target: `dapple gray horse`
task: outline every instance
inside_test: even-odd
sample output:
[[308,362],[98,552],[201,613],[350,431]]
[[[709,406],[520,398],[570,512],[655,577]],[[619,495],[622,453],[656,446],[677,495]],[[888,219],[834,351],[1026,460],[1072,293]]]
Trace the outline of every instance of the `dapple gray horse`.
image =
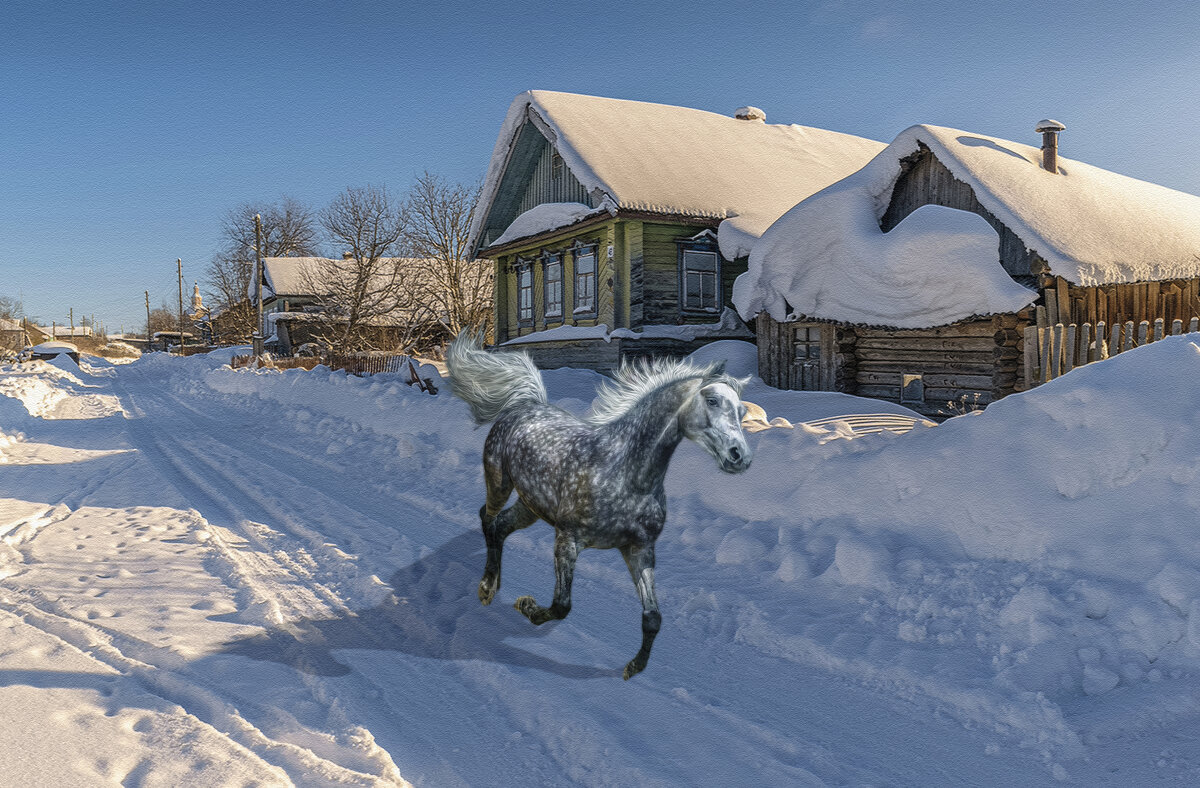
[[[555,594],[550,607],[539,606],[531,596],[518,597],[514,606],[535,625],[566,617],[571,607],[571,587],[575,561],[581,548],[618,548],[628,566],[643,608],[641,648],[624,669],[625,680],[644,669],[661,622],[654,586],[655,543],[665,523],[666,501],[663,484],[669,462],[680,440],[685,437],[704,447],[726,473],[741,473],[751,465],[752,455],[740,426],[745,410],[739,396],[746,382],[725,374],[724,362],[703,366],[667,359],[620,367],[613,383],[603,386],[585,421],[549,403],[540,373],[526,353],[484,352],[477,338],[463,333],[451,344],[446,358],[452,392],[469,405],[477,425],[495,421],[485,441],[483,461],[487,493],[480,515],[487,548],[486,566],[477,594],[484,605],[490,604],[500,586],[503,542],[513,532],[542,519],[555,528]],[[515,487],[517,502],[502,510]]]

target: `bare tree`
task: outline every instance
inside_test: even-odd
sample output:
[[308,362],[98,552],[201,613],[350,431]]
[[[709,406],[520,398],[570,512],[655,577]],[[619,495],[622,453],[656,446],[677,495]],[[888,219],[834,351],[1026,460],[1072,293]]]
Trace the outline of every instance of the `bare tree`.
[[245,204],[228,212],[223,219],[221,230],[222,249],[213,258],[206,272],[205,284],[215,313],[228,313],[222,322],[223,332],[233,341],[245,341],[254,331],[255,312],[249,306],[255,267],[255,215],[261,215],[262,233],[262,253],[264,257],[289,256],[311,256],[317,254],[318,238],[317,218],[311,210],[297,201],[285,196],[279,203],[263,205]]
[[320,214],[319,221],[328,242],[341,255],[311,267],[302,274],[307,289],[314,293],[321,308],[322,337],[336,352],[349,352],[374,348],[379,343],[377,326],[395,322],[405,296],[405,280],[398,257],[405,224],[404,211],[384,187],[347,188]]
[[164,300],[160,306],[150,312],[146,335],[149,339],[155,332],[179,332],[179,326],[178,313],[169,305]]
[[481,188],[443,182],[438,176],[425,172],[411,188],[405,208],[408,219],[406,240],[409,252],[427,271],[427,287],[424,291],[429,309],[436,314],[451,337],[466,327],[486,328],[491,316],[493,293],[493,269],[489,261],[469,259],[468,233]]
[[19,320],[25,316],[22,301],[18,298],[0,295],[0,319]]

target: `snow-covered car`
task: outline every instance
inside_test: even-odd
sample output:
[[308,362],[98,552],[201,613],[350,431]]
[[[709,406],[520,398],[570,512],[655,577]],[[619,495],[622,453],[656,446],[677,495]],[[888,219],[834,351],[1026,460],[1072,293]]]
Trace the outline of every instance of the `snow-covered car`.
[[72,343],[61,341],[48,341],[25,349],[25,356],[32,360],[50,360],[60,355],[67,355],[78,364],[79,358],[79,352],[77,347]]

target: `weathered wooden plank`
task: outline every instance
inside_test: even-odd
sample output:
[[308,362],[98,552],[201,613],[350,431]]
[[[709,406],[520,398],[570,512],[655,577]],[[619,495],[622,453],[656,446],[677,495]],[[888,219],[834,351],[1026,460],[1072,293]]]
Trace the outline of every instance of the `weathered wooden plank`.
[[859,338],[906,339],[917,337],[930,338],[969,338],[990,337],[995,334],[996,328],[990,320],[979,320],[926,329],[908,329],[891,331],[878,329],[859,329],[858,334]]
[[1143,320],[1138,323],[1137,346],[1142,346],[1148,343],[1149,331],[1149,321]]
[[[992,374],[982,375],[942,374],[923,371],[922,376],[926,388],[936,387],[972,389],[990,389],[994,383]],[[860,384],[873,385],[897,385],[901,373],[864,371],[860,369],[855,377]]]
[[1181,319],[1176,318],[1172,321],[1171,328],[1171,335],[1176,336],[1183,334],[1183,323]]
[[1085,323],[1080,328],[1080,363],[1085,364],[1095,360],[1094,353],[1094,348],[1091,341],[1091,337],[1092,325]]
[[1049,287],[1044,292],[1044,296],[1047,325],[1053,325],[1059,321],[1059,314],[1057,290]]
[[1059,309],[1059,317],[1057,321],[1066,324],[1074,321],[1071,311],[1071,301],[1069,297],[1069,286],[1065,279],[1061,277],[1056,277],[1057,302]]
[[1037,346],[1038,348],[1037,336],[1038,328],[1035,326],[1027,326],[1024,331],[1024,375],[1026,381],[1033,381],[1035,370],[1037,366]]
[[915,365],[932,371],[973,375],[989,375],[996,367],[995,361],[990,359],[985,361],[963,361],[956,359],[931,359],[926,355],[921,361],[898,361],[892,358],[882,359],[871,359],[859,358],[856,366],[860,370],[874,372],[912,373]]
[[1077,325],[1073,323],[1067,326],[1065,340],[1064,352],[1062,362],[1062,370],[1064,374],[1072,370],[1077,361]]
[[1052,357],[1053,344],[1052,339],[1052,328],[1045,328],[1040,330],[1041,338],[1040,351],[1039,355],[1041,362],[1040,381],[1044,383],[1048,382],[1052,377],[1053,362]]
[[1154,320],[1153,335],[1154,342],[1160,340],[1164,337],[1164,319],[1160,316]]
[[939,338],[935,337],[915,336],[904,338],[892,338],[876,336],[866,333],[859,334],[857,345],[859,348],[925,350],[964,350],[971,351],[989,349],[995,345],[993,338],[990,334],[984,337],[949,337]]
[[[961,351],[947,352],[925,351],[912,351],[866,348],[858,347],[855,354],[861,363],[876,361],[892,361],[905,364],[940,363],[979,363],[994,364],[996,357],[993,350],[981,351]],[[1012,349],[1015,358],[1017,353]]]

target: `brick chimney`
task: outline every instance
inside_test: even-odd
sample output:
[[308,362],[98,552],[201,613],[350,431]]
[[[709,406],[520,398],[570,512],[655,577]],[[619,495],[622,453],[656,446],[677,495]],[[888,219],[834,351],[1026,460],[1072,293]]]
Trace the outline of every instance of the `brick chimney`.
[[1035,131],[1043,134],[1042,155],[1043,160],[1042,165],[1045,170],[1052,173],[1057,173],[1057,139],[1058,133],[1066,128],[1063,124],[1055,120],[1043,119],[1037,124]]

